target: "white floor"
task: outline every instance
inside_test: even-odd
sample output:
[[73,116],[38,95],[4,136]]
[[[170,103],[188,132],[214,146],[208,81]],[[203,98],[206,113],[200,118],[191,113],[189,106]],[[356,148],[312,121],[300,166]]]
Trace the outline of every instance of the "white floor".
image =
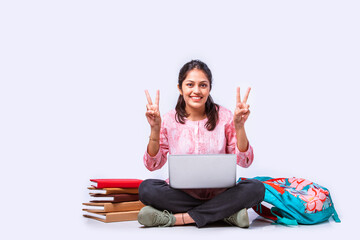
[[[294,239],[317,239],[325,237],[329,239],[340,238],[347,232],[345,228],[349,225],[342,223],[336,223],[331,219],[327,222],[321,224],[309,226],[300,226],[288,227],[280,225],[274,225],[259,216],[253,211],[249,209],[249,216],[251,223],[250,228],[245,229],[229,226],[224,223],[216,223],[203,228],[198,228],[194,226],[189,226],[165,228],[144,228],[136,221],[116,223],[108,223],[106,224],[89,219],[84,219],[84,224],[83,226],[86,230],[87,239],[95,239],[99,237],[110,236],[114,237],[119,236],[123,237],[127,236],[136,239],[142,238],[147,239],[188,239],[189,237],[199,239],[215,239],[233,237],[238,237],[242,239],[247,236],[253,239]],[[352,239],[347,235],[346,239]]]

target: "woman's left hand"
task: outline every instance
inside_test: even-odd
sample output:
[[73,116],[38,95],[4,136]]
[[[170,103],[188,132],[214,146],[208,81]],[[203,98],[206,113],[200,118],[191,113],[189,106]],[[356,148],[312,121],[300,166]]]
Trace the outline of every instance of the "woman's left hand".
[[240,87],[237,87],[236,102],[236,107],[234,113],[234,121],[235,127],[236,129],[244,127],[244,125],[250,113],[249,106],[250,108],[249,104],[246,103],[251,89],[250,86],[247,90],[244,98],[242,102],[240,96]]

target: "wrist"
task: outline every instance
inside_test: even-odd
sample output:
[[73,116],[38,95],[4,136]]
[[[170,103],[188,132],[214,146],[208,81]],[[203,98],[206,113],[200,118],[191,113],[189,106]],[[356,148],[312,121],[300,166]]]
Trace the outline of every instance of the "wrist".
[[151,128],[151,132],[149,138],[150,141],[159,141],[160,137],[160,128]]
[[245,129],[245,125],[240,123],[238,124],[235,123],[234,126],[235,124],[235,129],[237,130],[241,130]]
[[249,143],[250,142],[246,141],[246,144],[243,145],[239,143],[237,145],[238,150],[241,152],[247,152],[247,151],[249,147]]
[[159,137],[153,138],[155,137],[149,136],[149,141],[160,142],[160,141]]
[[151,133],[160,133],[160,131],[161,127],[159,126],[152,126],[151,129]]

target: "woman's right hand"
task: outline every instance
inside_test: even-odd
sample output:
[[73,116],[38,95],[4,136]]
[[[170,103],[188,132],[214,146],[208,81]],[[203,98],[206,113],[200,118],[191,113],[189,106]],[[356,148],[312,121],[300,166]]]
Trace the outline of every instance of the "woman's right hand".
[[148,90],[145,90],[145,93],[147,98],[148,104],[146,105],[147,109],[146,114],[145,114],[150,125],[152,129],[159,130],[160,130],[161,124],[161,118],[159,110],[159,91],[158,89],[156,93],[155,104],[153,104],[149,93]]

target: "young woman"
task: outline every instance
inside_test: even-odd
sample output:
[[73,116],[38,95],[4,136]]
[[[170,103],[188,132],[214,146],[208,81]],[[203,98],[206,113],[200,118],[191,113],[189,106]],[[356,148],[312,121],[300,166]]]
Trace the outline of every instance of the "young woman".
[[[245,130],[245,123],[249,116],[250,112],[247,102],[250,91],[249,87],[242,102],[240,96],[240,87],[237,88],[236,107],[234,114],[229,110],[214,103],[210,93],[212,86],[212,73],[206,64],[198,60],[194,60],[185,64],[179,72],[178,87],[180,95],[175,109],[164,115],[161,120],[159,109],[159,89],[156,94],[155,103],[153,103],[147,90],[145,91],[148,102],[146,116],[151,128],[148,146],[144,156],[144,164],[151,171],[159,169],[167,162],[167,154],[237,154],[237,164],[242,167],[249,167],[253,161],[253,150],[247,138]],[[146,179],[139,187],[140,200],[147,206],[141,209],[138,216],[139,223],[145,226],[167,226],[182,225],[194,223],[199,227],[220,220],[224,220],[229,223],[241,227],[249,227],[247,209],[260,203],[264,199],[265,189],[262,183],[256,180],[246,180],[239,182],[236,186],[226,189],[201,189],[181,190],[171,188],[166,181],[155,179]]]

